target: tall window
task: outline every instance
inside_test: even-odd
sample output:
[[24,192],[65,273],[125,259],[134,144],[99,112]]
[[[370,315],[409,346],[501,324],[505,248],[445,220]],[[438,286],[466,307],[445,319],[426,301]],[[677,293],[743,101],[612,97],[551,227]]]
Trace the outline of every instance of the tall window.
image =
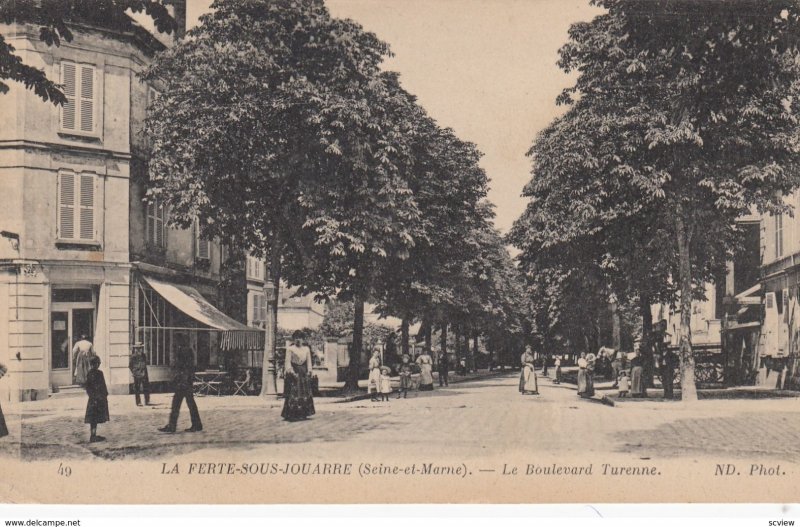
[[255,257],[247,256],[246,261],[246,272],[247,278],[256,279],[263,279],[263,272],[264,266],[263,261]]
[[97,241],[95,214],[96,203],[95,196],[95,184],[96,178],[95,174],[83,173],[77,174],[70,171],[61,171],[58,177],[58,190],[59,198],[57,239],[69,241]]
[[201,235],[199,223],[195,221],[195,255],[197,259],[206,260],[210,259],[210,240],[204,239]]
[[176,324],[173,310],[170,305],[165,302],[163,298],[150,288],[141,288],[138,297],[138,326],[149,364],[156,366],[169,365],[169,352],[171,341],[171,330],[166,329]]
[[783,214],[776,214],[775,217],[775,257],[780,258],[783,254]]
[[253,326],[260,326],[266,319],[266,299],[264,295],[256,293],[257,294],[253,294],[253,308],[251,319]]
[[146,205],[147,211],[147,223],[146,227],[147,231],[147,242],[157,247],[163,248],[166,244],[166,206],[158,199]]
[[94,66],[61,61],[61,77],[67,102],[61,107],[61,131],[91,134],[96,133],[96,91],[96,70]]

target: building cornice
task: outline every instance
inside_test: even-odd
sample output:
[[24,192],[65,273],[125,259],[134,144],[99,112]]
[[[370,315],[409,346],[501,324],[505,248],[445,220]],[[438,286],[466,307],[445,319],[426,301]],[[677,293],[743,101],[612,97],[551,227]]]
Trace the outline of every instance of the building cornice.
[[47,151],[53,151],[61,153],[69,153],[73,154],[77,153],[90,155],[124,161],[128,161],[133,157],[129,152],[79,145],[26,140],[14,139],[10,140],[0,140],[0,150],[21,149],[33,149]]

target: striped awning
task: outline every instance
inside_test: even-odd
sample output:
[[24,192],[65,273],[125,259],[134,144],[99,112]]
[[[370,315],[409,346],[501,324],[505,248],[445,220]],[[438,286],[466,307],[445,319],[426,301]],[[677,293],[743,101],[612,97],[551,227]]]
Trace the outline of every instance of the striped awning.
[[240,350],[255,351],[264,350],[265,335],[263,330],[258,330],[249,329],[245,330],[230,330],[222,332],[220,347],[222,351],[233,351]]
[[206,300],[196,289],[188,285],[172,283],[146,275],[142,275],[148,285],[174,307],[193,319],[211,328],[221,330],[220,348],[222,351],[253,350],[260,350],[264,348],[264,331],[249,327],[237,321],[223,313]]

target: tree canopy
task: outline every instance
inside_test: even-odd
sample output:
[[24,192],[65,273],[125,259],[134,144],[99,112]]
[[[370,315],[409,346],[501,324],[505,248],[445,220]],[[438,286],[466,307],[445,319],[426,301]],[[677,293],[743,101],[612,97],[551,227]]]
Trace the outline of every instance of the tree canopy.
[[[797,68],[798,6],[793,1],[676,1],[593,0],[607,12],[569,29],[570,41],[561,49],[559,64],[566,72],[578,72],[577,82],[560,95],[557,102],[571,106],[567,116],[554,124],[552,128],[566,127],[564,147],[555,147],[556,156],[534,156],[534,176],[529,190],[533,200],[530,208],[554,214],[552,220],[527,226],[529,218],[519,221],[514,239],[532,258],[542,247],[606,231],[618,258],[626,246],[625,229],[612,229],[619,221],[661,225],[664,231],[647,234],[653,240],[670,240],[671,247],[658,253],[666,261],[679,293],[681,306],[681,362],[684,399],[694,400],[693,363],[689,328],[693,287],[734,246],[736,230],[735,219],[753,209],[763,212],[786,211],[780,194],[791,192],[800,182],[797,163]],[[536,186],[547,184],[538,177],[548,178],[558,186],[548,193]],[[569,204],[571,211],[555,204],[559,199]],[[553,225],[564,225],[560,232],[554,232]],[[555,176],[565,176],[562,185]]]

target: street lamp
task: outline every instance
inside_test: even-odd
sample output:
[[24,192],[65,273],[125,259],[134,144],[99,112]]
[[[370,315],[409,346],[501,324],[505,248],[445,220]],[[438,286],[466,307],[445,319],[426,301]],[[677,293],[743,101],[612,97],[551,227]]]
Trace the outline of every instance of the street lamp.
[[278,395],[277,386],[276,345],[275,339],[277,319],[277,304],[278,288],[268,272],[264,286],[264,291],[267,311],[265,325],[265,348],[264,352],[267,363],[262,375],[262,396],[273,395]]

